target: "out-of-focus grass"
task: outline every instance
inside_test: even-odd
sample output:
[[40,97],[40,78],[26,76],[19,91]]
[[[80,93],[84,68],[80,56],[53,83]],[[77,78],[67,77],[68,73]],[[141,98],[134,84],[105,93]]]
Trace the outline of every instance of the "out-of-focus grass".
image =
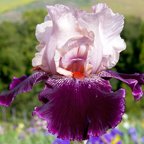
[[2,13],[6,11],[11,10],[16,8],[30,3],[36,0],[0,0],[0,13]]
[[54,137],[53,137],[49,135],[45,135],[41,132],[40,132],[36,134],[30,134],[23,132],[19,132],[19,133],[16,131],[11,129],[7,129],[7,133],[6,131],[5,134],[0,135],[0,144],[51,144],[53,141]]
[[[0,144],[51,144],[53,142],[54,138],[55,137],[51,135],[39,127],[32,127],[35,128],[30,130],[29,128],[33,128],[29,125],[29,127],[25,122],[25,124],[21,121],[19,121],[16,125],[15,123],[3,122],[0,121]],[[35,123],[37,123],[36,120]],[[39,123],[40,125],[40,120]]]
[[[1,128],[0,131],[0,144],[52,144],[53,140],[54,142],[54,137],[51,135],[47,135],[42,131],[38,129],[37,129],[38,131],[36,133],[30,132],[27,131],[27,125],[24,125],[24,127],[20,127],[14,128],[15,126],[15,124],[10,123],[0,122],[0,127],[1,125],[4,129],[4,130],[3,134]],[[143,144],[144,142],[142,142],[142,136],[144,139],[144,119],[139,120],[135,118],[130,120],[123,119],[122,123],[119,125],[119,129],[123,134],[120,138],[121,141],[125,144],[133,144],[135,143],[129,134],[129,128],[135,128],[136,130],[136,140],[138,143],[139,144]],[[83,144],[83,142],[78,142],[74,141],[76,142],[71,142],[71,144]],[[114,141],[110,144],[116,144]],[[126,122],[128,127],[126,129]],[[117,137],[113,138],[116,139],[116,138]]]
[[0,136],[0,143],[3,144],[51,144],[53,140],[52,139],[50,136],[47,136],[43,135],[40,133],[37,135],[30,136],[32,135],[27,136],[24,140],[22,137],[23,136],[18,136],[16,132],[12,131],[8,131],[7,134]]

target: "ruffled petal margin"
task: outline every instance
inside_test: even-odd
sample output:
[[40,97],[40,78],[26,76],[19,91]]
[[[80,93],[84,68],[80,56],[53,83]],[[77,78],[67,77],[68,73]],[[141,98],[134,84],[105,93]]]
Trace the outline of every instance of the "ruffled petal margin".
[[125,83],[130,87],[132,91],[132,95],[133,95],[135,100],[139,100],[143,97],[144,93],[144,91],[142,89],[142,85],[144,85],[144,73],[140,74],[139,73],[131,74],[123,74],[109,70],[105,71],[103,71],[100,73],[99,74],[100,77],[107,79],[114,78],[119,80]]
[[30,91],[34,85],[42,81],[44,81],[48,79],[48,74],[44,72],[35,72],[35,73],[28,77],[24,76],[23,76],[19,78],[14,78],[11,84],[10,85],[10,91],[6,92],[0,94],[0,105],[3,106],[9,106],[12,102],[16,96],[16,95]]
[[121,89],[115,92],[112,91],[110,85],[108,81],[100,78],[100,77],[95,76],[91,78],[85,78],[81,80],[80,79],[66,78],[49,78],[43,91],[40,93],[39,98],[43,103],[43,105],[39,107],[36,107],[33,113],[37,115],[41,118],[46,120],[48,124],[48,131],[53,134],[57,135],[58,138],[73,140],[84,140],[89,138],[89,136],[99,136],[105,133],[108,129],[113,128],[119,124],[122,118],[125,108],[125,90]]

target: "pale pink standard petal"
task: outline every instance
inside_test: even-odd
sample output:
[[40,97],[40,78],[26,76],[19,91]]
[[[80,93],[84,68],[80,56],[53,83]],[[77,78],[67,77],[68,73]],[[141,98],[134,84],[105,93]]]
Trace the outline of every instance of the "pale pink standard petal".
[[52,33],[48,43],[47,46],[45,53],[48,63],[50,70],[52,73],[56,73],[57,69],[56,68],[56,62],[54,60],[55,53],[56,49],[62,49],[64,44],[70,39],[74,37],[79,36],[78,32],[76,30],[76,20],[73,14],[73,10],[68,7],[61,5],[56,5],[54,6],[47,6],[50,17],[52,20],[53,24]]
[[94,39],[92,47],[91,45],[91,50],[88,57],[88,63],[92,65],[93,69],[92,67],[92,73],[95,73],[100,65],[102,58],[103,53],[103,49],[102,42],[100,38],[100,32],[99,25],[100,27],[99,21],[99,17],[96,15],[91,13],[87,13],[83,11],[79,11],[78,15],[79,23],[81,26],[82,27],[86,28],[87,30],[88,31],[93,33],[93,39]]
[[117,13],[113,13],[111,9],[105,4],[99,4],[95,6],[94,5],[93,9],[95,13],[99,16],[100,30],[100,37],[102,42],[103,48],[103,57],[98,71],[99,71],[114,67],[118,61],[119,60],[119,56],[120,52],[124,50],[126,47],[126,45],[123,39],[121,39],[120,34],[123,28],[124,22],[124,17],[121,15]]
[[108,5],[100,3],[102,4],[98,4],[92,8],[94,13],[87,13],[83,11],[80,11],[79,14],[79,23],[89,31],[92,31],[94,34],[94,44],[90,54],[89,55],[89,63],[92,64],[93,68],[92,74],[93,73],[98,72],[102,70],[104,70],[108,68],[113,68],[111,67],[115,66],[119,59],[119,53],[126,48],[124,40],[120,38],[120,32],[121,32],[123,28],[124,20],[123,16],[117,13],[113,13],[111,9],[106,6]]
[[32,60],[32,66],[35,67],[39,67],[40,68],[46,72],[51,72],[46,58],[45,55],[45,51],[46,47],[45,46],[42,50],[41,48],[41,51],[36,53],[34,58]]
[[52,30],[52,21],[48,20],[50,21],[45,21],[44,23],[40,24],[39,23],[36,27],[36,36],[37,40],[41,43],[47,43],[51,34]]

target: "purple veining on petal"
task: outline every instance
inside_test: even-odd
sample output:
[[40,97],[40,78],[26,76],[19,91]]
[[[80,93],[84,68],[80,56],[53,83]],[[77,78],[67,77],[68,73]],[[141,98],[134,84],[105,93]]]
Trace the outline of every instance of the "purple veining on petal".
[[27,76],[23,75],[25,76],[19,77],[21,78],[14,77],[11,83],[10,84],[9,89],[12,90],[13,89],[19,84],[27,78]]
[[142,97],[144,93],[142,89],[142,85],[144,85],[144,74],[134,73],[136,74],[123,74],[119,73],[109,70],[105,71],[101,71],[103,72],[99,73],[99,76],[107,79],[108,77],[108,79],[111,78],[115,78],[125,83],[132,89],[132,93],[135,99],[136,100],[140,100]]
[[6,92],[0,94],[0,105],[5,106],[9,106],[12,102],[16,96],[17,95],[21,93],[27,92],[31,90],[34,85],[42,81],[46,81],[48,78],[48,74],[44,72],[35,72],[35,73],[23,80],[20,77],[21,81],[17,82],[19,81],[12,82],[11,89],[10,91]]
[[55,134],[60,138],[64,139],[77,140],[82,140],[86,139],[90,136],[99,136],[105,133],[109,128],[113,128],[118,125],[122,118],[125,108],[125,99],[124,101],[125,94],[125,90],[121,89],[115,92],[112,91],[110,85],[108,81],[96,76],[92,76],[94,77],[81,79],[65,78],[49,78],[45,87],[44,91],[39,95],[39,99],[44,103],[42,106],[35,108],[33,114],[37,114],[41,118],[46,120],[48,124],[48,128],[49,132]]

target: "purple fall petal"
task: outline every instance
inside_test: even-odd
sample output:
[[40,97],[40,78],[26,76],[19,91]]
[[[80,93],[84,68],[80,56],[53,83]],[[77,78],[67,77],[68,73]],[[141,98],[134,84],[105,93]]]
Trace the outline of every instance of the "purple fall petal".
[[125,99],[124,101],[125,91],[121,89],[115,92],[111,91],[111,86],[108,81],[100,78],[100,77],[95,76],[90,78],[85,78],[81,80],[80,79],[66,78],[49,78],[43,91],[40,93],[39,98],[44,104],[40,107],[36,107],[33,113],[46,120],[48,124],[48,128],[49,132],[55,134],[60,138],[64,139],[77,140],[82,140],[86,139],[90,136],[99,136],[103,134],[110,128],[114,128],[121,120],[124,112],[125,106]]
[[143,94],[142,85],[144,85],[144,74],[134,73],[136,74],[123,74],[119,73],[109,70],[105,71],[102,71],[99,75],[99,76],[107,79],[108,77],[108,79],[111,78],[115,78],[125,83],[132,89],[132,93],[135,99],[136,100],[140,100],[142,98]]
[[0,94],[0,105],[3,106],[9,106],[12,102],[14,100],[15,96],[21,93],[27,92],[31,90],[34,85],[42,81],[44,81],[48,79],[48,74],[44,72],[36,72],[30,76],[26,78],[22,77],[24,78],[21,77],[18,81],[18,79],[13,81],[10,87],[11,89],[10,91],[3,93]]
[[15,88],[15,87],[27,78],[29,78],[27,76],[23,76],[19,78],[14,77],[11,83],[10,84],[9,89],[11,90]]

